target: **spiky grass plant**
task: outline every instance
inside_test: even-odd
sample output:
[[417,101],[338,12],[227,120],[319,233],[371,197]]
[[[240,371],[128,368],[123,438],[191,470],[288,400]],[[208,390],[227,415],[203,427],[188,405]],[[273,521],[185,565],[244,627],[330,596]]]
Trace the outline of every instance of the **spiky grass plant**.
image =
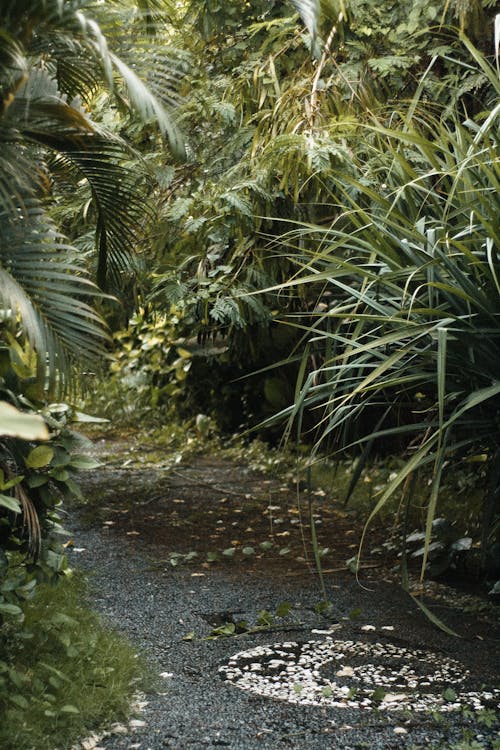
[[313,455],[327,446],[342,450],[361,445],[366,455],[374,444],[389,441],[406,455],[405,465],[376,500],[368,524],[398,489],[410,487],[412,477],[431,466],[432,477],[427,501],[426,548],[421,569],[424,574],[442,475],[455,462],[480,456],[490,468],[490,491],[484,505],[483,543],[493,528],[500,459],[500,237],[497,218],[500,214],[500,168],[497,148],[500,128],[499,82],[495,72],[465,39],[476,64],[490,80],[491,108],[475,121],[443,120],[429,114],[417,101],[413,102],[395,129],[376,124],[366,126],[366,138],[372,149],[370,179],[361,170],[357,179],[342,173],[332,183],[332,202],[336,207],[336,218],[330,226],[299,226],[280,239],[297,261],[298,275],[284,286],[319,288],[317,311],[310,326],[288,318],[288,324],[304,327],[304,353],[294,405],[279,415],[287,420],[287,434],[302,429],[304,413],[314,416],[315,440]]

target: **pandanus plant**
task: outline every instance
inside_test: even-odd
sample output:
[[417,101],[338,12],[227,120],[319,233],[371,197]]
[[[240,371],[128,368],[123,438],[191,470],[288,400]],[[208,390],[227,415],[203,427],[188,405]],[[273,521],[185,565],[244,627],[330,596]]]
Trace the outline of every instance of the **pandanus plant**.
[[279,239],[297,263],[297,275],[283,287],[309,287],[319,297],[315,315],[309,325],[298,319],[286,321],[304,330],[302,363],[294,404],[279,414],[287,423],[286,432],[302,431],[305,413],[314,423],[314,455],[327,447],[342,451],[361,446],[365,459],[375,444],[396,445],[405,455],[404,464],[379,495],[369,517],[368,524],[398,490],[409,490],[420,469],[430,470],[425,543],[422,568],[424,574],[442,478],[455,462],[480,460],[489,468],[489,489],[485,494],[483,513],[483,547],[495,534],[495,510],[500,482],[500,238],[498,220],[500,213],[500,165],[498,149],[500,130],[500,85],[497,72],[464,36],[463,41],[471,55],[471,62],[485,76],[485,111],[473,120],[456,115],[446,118],[416,99],[396,117],[399,127],[386,127],[377,120],[363,125],[372,155],[368,163],[358,163],[358,177],[341,172],[331,183],[335,218],[329,225],[297,225]]

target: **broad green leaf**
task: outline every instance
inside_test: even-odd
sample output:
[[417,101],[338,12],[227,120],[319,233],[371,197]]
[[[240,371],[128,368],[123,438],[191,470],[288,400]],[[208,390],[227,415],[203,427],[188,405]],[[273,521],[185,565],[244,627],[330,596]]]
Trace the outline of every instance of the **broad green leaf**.
[[65,468],[57,467],[49,472],[51,477],[57,481],[62,482],[66,482],[70,477],[69,472]]
[[0,603],[0,614],[11,616],[18,616],[22,615],[22,611],[19,606],[8,603]]
[[22,412],[7,402],[0,401],[0,434],[29,441],[34,440],[49,440],[49,433],[43,418],[38,415]]
[[69,463],[70,466],[77,469],[93,469],[102,466],[102,463],[95,459],[91,457],[83,455],[73,455]]
[[0,494],[0,507],[4,507],[13,512],[18,513],[22,512],[22,509],[18,501],[14,498],[10,496],[6,495]]
[[41,445],[32,450],[25,459],[25,463],[28,468],[36,469],[43,468],[49,465],[54,455],[54,449],[46,445]]

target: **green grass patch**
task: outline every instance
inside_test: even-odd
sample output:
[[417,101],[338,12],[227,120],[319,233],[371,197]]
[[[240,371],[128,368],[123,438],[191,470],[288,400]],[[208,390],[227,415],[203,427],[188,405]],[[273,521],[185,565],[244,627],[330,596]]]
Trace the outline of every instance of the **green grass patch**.
[[145,662],[121,636],[105,627],[98,616],[82,604],[86,586],[80,576],[71,575],[55,586],[43,584],[39,586],[33,599],[25,603],[23,624],[4,623],[0,628],[0,747],[4,750],[66,750],[75,740],[108,723],[125,719],[130,711],[131,698],[135,692],[146,689],[149,678]]

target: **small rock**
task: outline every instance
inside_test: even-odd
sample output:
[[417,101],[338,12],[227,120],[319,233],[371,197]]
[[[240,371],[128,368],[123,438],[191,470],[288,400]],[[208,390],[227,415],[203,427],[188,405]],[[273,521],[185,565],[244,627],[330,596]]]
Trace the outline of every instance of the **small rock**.
[[84,750],[97,750],[98,743],[101,738],[96,735],[92,735],[87,738],[83,740],[81,744],[83,749]]
[[126,726],[122,724],[116,723],[110,726],[110,733],[115,734],[128,734],[129,728]]
[[340,670],[336,672],[336,676],[339,677],[350,677],[354,675],[354,669],[351,667],[348,666],[344,667]]
[[400,727],[398,726],[393,729],[393,732],[398,735],[404,735],[408,734],[408,730],[404,729],[406,728]]
[[407,697],[407,695],[402,693],[386,693],[383,699],[385,703],[392,703],[405,700]]

